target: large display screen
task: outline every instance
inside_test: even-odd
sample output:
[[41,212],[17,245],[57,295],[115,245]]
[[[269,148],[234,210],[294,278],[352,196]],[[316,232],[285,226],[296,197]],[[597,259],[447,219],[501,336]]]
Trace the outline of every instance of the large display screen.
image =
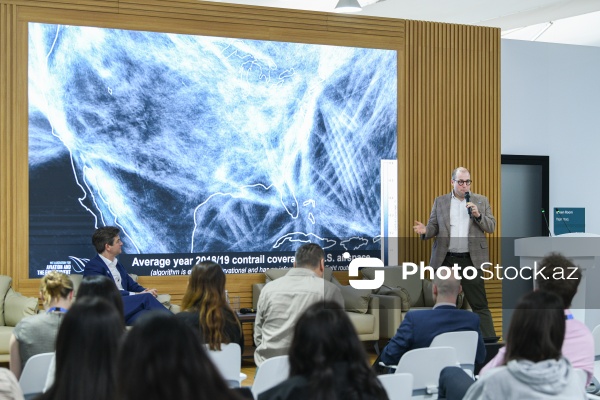
[[120,227],[125,251],[119,258],[129,271],[142,275],[183,275],[195,262],[208,258],[219,261],[228,273],[256,272],[268,267],[291,266],[289,257],[300,244],[309,241],[321,244],[328,254],[326,264],[338,269],[348,264],[338,254],[380,255],[380,161],[397,158],[397,51],[320,45],[29,23],[29,103],[30,277],[37,277],[51,270],[77,273],[95,253],[90,237],[98,226],[113,225]]

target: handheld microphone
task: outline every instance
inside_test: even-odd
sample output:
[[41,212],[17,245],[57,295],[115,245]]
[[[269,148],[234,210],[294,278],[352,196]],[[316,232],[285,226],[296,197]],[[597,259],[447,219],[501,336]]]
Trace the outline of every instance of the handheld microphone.
[[[465,195],[466,202],[470,202],[470,192],[466,192]],[[467,208],[469,217],[472,217],[472,212],[471,208]]]
[[543,209],[542,207],[541,211],[545,222],[548,230],[549,236],[550,237],[552,237],[552,234],[550,230],[548,221],[546,215],[544,207]]

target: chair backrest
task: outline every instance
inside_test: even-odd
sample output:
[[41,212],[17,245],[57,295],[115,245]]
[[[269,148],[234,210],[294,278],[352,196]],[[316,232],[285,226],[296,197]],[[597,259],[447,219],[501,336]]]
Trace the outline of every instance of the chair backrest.
[[285,355],[283,356],[279,356],[267,359],[258,367],[252,388],[252,392],[255,398],[258,398],[259,394],[273,387],[287,379],[289,375],[289,357]]
[[50,364],[54,356],[54,352],[47,353],[43,353],[32,356],[27,361],[19,379],[19,384],[24,394],[24,395],[36,393],[42,393],[45,385]]
[[230,387],[240,387],[241,357],[241,349],[238,343],[233,343],[225,344],[221,343],[221,350],[209,350],[208,345],[206,347],[210,358]]
[[592,334],[594,341],[594,345],[595,349],[594,353],[596,361],[600,361],[600,324],[593,329]]
[[411,350],[405,353],[401,358],[395,373],[411,373],[413,376],[413,390],[412,399],[426,398],[428,399],[437,398],[439,386],[439,378],[441,370],[448,366],[459,366],[456,351],[453,347],[430,347]]
[[473,373],[477,349],[478,339],[478,333],[475,331],[459,331],[455,332],[448,332],[440,334],[435,337],[429,347],[443,347],[447,346],[452,347],[456,350],[457,357],[460,364],[461,368],[465,369]]
[[398,373],[394,374],[379,375],[378,377],[388,396],[389,400],[407,400],[411,399],[413,390],[413,376],[409,373]]
[[594,341],[594,371],[592,379],[592,382],[596,389],[597,394],[600,390],[600,324],[593,329],[592,334]]
[[579,381],[582,387],[586,387],[587,383],[587,376],[588,378],[587,372],[581,369],[577,368],[572,368],[572,371],[573,373]]

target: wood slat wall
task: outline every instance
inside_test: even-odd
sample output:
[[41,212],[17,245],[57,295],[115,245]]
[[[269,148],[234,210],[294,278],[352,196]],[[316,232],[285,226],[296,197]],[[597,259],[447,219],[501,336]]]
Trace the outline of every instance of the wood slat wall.
[[[403,87],[400,93],[405,105],[399,109],[399,199],[399,230],[401,237],[412,238],[400,241],[401,253],[407,255],[406,262],[429,261],[432,242],[414,239],[412,230],[413,220],[427,223],[434,198],[451,191],[451,171],[460,165],[471,170],[472,190],[489,198],[496,220],[500,221],[500,86],[500,35],[498,29],[414,21],[406,21],[405,56],[401,61],[405,69]],[[497,333],[501,331],[501,280],[489,280],[486,286]],[[495,238],[500,237],[500,225],[490,238],[491,262],[500,263],[500,249]]]
[[[500,202],[499,30],[488,28],[256,7],[189,0],[0,0],[0,273],[12,276],[16,288],[26,295],[37,295],[38,280],[28,278],[28,229],[27,100],[27,23],[31,21],[179,33],[391,49],[398,51],[398,95],[399,225],[401,240],[401,258],[405,261],[429,260],[430,243],[420,243],[414,239],[411,228],[413,219],[427,220],[434,197],[449,191],[449,172],[459,164],[472,169],[473,190],[488,197],[499,220]],[[264,280],[260,273],[228,276],[228,289],[232,295],[240,295],[242,307],[251,305],[251,284]],[[180,302],[186,285],[186,277],[141,277],[139,282],[171,294],[175,303]],[[490,282],[489,294],[498,328],[501,323],[499,282]],[[499,247],[492,246],[492,262],[499,262]],[[347,282],[347,277],[338,273],[338,279]]]

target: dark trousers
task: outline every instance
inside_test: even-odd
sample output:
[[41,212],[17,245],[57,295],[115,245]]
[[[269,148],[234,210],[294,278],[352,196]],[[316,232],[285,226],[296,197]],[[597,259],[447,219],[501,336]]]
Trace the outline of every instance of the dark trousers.
[[123,302],[126,325],[131,325],[142,315],[150,311],[169,312],[151,293],[147,293],[125,296],[122,297]]
[[[478,274],[474,279],[462,279],[461,283],[464,294],[472,309],[480,318],[480,327],[483,337],[492,337],[496,336],[491,313],[489,309],[485,288],[484,280],[482,278],[482,274],[481,269],[477,268]],[[442,265],[451,267],[455,264],[461,267],[474,266],[470,257],[455,257],[447,255]]]
[[464,396],[474,381],[465,371],[458,367],[446,367],[440,372],[439,385],[439,399],[443,398],[447,400],[461,400]]

